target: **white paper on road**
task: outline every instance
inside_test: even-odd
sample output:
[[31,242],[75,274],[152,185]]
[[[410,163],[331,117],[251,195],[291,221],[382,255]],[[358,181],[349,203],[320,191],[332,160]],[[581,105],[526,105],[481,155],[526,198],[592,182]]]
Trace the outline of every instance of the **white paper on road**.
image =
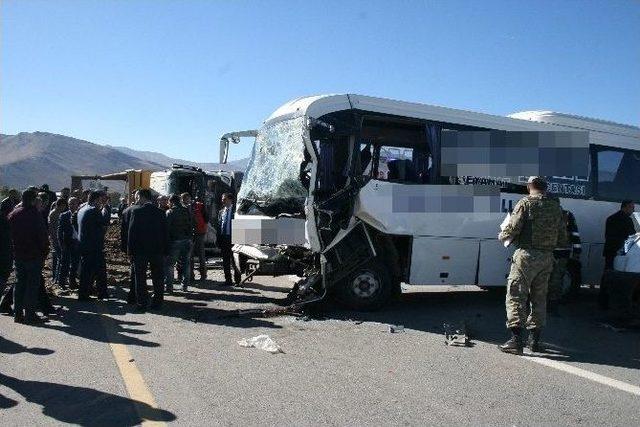
[[257,348],[274,354],[283,352],[279,345],[268,336],[263,334],[252,338],[244,339],[238,341],[238,344],[243,347],[250,348]]
[[[503,231],[505,230],[510,221],[511,214],[509,213],[507,213],[507,214],[500,226],[500,230]],[[512,240],[505,240],[503,243],[504,247],[508,247],[512,242]]]

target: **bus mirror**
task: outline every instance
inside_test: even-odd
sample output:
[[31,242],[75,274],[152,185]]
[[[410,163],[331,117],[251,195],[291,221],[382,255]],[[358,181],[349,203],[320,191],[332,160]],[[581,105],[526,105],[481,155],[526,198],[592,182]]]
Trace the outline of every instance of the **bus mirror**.
[[221,164],[225,164],[227,163],[229,147],[229,142],[228,138],[224,137],[222,137],[220,141],[220,152],[219,163]]
[[227,133],[222,136],[220,140],[220,154],[219,163],[226,164],[228,159],[229,147],[230,143],[239,144],[241,137],[257,137],[257,130],[247,130],[245,131],[233,132]]

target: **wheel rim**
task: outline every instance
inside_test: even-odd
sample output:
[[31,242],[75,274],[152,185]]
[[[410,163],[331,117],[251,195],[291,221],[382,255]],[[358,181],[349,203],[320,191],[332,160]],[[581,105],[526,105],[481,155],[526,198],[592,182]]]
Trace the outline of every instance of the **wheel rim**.
[[351,282],[351,290],[357,297],[362,298],[369,298],[376,294],[380,288],[380,281],[378,277],[372,272],[368,271],[364,271],[355,276]]

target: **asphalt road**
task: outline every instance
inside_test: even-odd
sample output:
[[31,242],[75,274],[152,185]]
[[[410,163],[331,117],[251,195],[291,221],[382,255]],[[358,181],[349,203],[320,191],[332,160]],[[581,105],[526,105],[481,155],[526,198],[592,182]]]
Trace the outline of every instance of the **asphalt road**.
[[[330,310],[321,318],[311,320],[289,316],[264,318],[228,317],[237,309],[272,307],[273,301],[285,297],[289,282],[287,278],[259,278],[242,288],[225,289],[215,285],[219,273],[212,270],[205,288],[169,297],[162,312],[135,314],[122,300],[80,303],[67,296],[56,299],[63,308],[61,315],[40,328],[14,324],[9,316],[0,316],[0,426],[77,424],[84,425],[136,425],[143,419],[182,425],[481,425],[514,426],[565,425],[640,426],[640,333],[618,332],[602,326],[591,293],[551,318],[544,339],[551,351],[523,358],[498,352],[495,345],[505,340],[503,295],[472,288],[405,288],[402,300],[381,311],[367,314]],[[466,322],[473,347],[453,347],[444,345],[443,322],[455,325]],[[283,350],[279,354],[238,346],[238,340],[267,333]],[[388,325],[404,325],[404,332],[389,334]],[[114,288],[114,295],[125,296]]]

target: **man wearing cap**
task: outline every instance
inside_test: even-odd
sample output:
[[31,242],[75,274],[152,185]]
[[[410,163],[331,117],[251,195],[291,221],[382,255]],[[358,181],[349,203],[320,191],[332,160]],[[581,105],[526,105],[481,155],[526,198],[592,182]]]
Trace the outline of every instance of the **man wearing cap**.
[[[530,177],[527,183],[528,194],[516,204],[508,224],[500,233],[498,237],[500,241],[512,241],[517,247],[512,258],[511,268],[508,278],[506,299],[507,327],[512,332],[512,337],[498,348],[503,352],[522,355],[524,346],[523,331],[525,327],[529,330],[528,347],[533,351],[540,351],[540,335],[546,321],[547,289],[550,275],[553,269],[553,250],[557,247],[563,247],[567,242],[566,226],[562,219],[562,210],[558,201],[546,195],[547,183],[542,177]],[[526,317],[528,300],[530,303],[530,314]]]

